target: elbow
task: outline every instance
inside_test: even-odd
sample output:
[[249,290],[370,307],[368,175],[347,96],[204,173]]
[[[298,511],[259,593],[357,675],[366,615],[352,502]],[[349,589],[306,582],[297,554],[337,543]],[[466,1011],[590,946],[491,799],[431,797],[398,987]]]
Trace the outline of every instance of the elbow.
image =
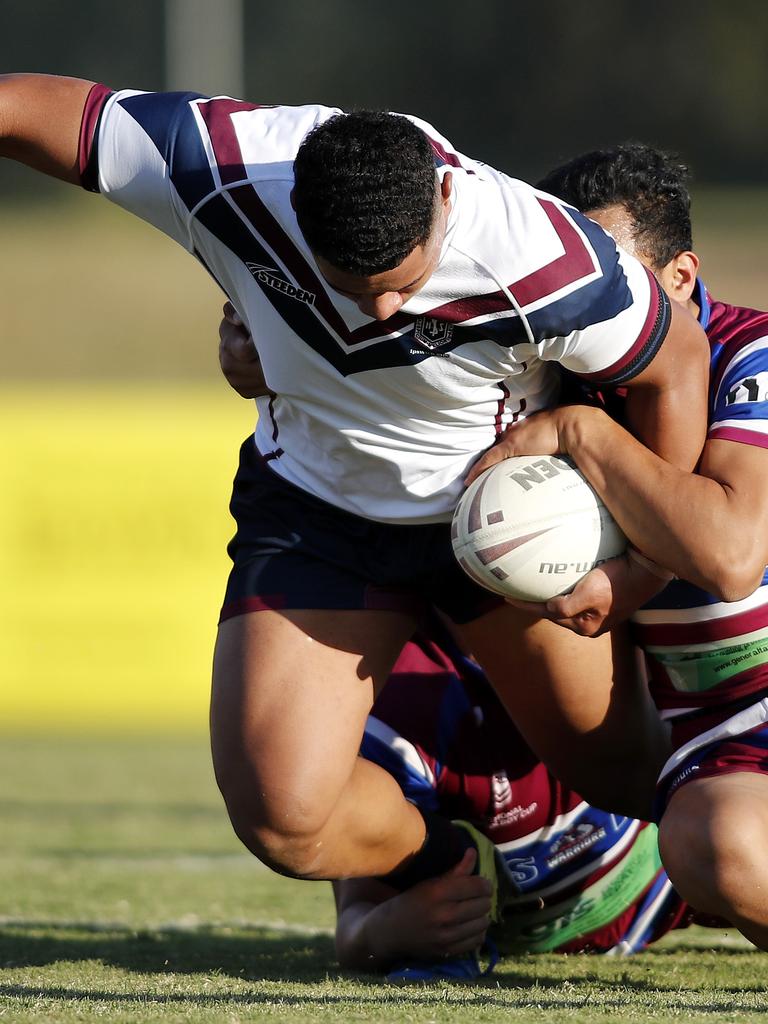
[[716,557],[714,563],[708,567],[703,576],[703,586],[711,593],[722,601],[730,603],[742,600],[751,595],[761,584],[765,569],[764,554],[746,550],[725,550],[724,547],[713,553]]

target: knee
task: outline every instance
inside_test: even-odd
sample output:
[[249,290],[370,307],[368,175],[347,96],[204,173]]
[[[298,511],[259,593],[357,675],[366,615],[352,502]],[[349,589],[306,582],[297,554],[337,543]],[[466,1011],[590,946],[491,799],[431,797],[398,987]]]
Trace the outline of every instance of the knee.
[[234,832],[247,849],[272,870],[293,877],[307,879],[326,877],[323,834],[332,813],[332,806],[315,791],[305,793],[292,781],[290,790],[272,787],[259,782],[246,772],[231,773],[217,767],[216,776]]
[[731,793],[728,800],[712,799],[705,789],[691,785],[682,788],[673,798],[662,820],[659,833],[659,846],[662,860],[673,883],[683,896],[699,910],[728,916],[745,901],[745,896],[756,883],[759,887],[765,872],[763,853],[768,843],[768,817],[750,800],[742,801],[737,794]]
[[292,829],[283,822],[255,821],[233,814],[230,809],[230,818],[235,832],[240,840],[261,862],[274,871],[289,877],[306,880],[315,880],[328,878],[322,830]]

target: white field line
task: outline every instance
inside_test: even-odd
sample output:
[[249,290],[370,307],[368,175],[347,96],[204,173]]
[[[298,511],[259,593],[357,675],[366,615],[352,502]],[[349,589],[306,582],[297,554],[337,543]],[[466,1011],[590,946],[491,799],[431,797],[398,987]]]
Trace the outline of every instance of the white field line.
[[[113,853],[109,851],[98,852],[63,853],[51,852],[24,854],[24,861],[26,865],[44,866],[54,864],[59,868],[68,864],[107,864],[122,867],[139,866],[144,868],[148,866],[171,867],[181,871],[193,872],[214,869],[240,869],[264,871],[269,869],[254,857],[246,853],[220,854],[170,853],[131,853]],[[19,860],[19,854],[7,853],[0,854],[0,863],[8,863]]]
[[89,932],[162,933],[172,932],[187,933],[199,930],[216,931],[229,929],[250,930],[257,929],[285,933],[312,936],[333,936],[334,928],[286,921],[281,919],[235,918],[222,921],[205,921],[191,914],[178,919],[166,922],[134,925],[116,921],[98,921],[78,919],[56,918],[42,920],[38,917],[10,916],[0,915],[0,928],[39,928],[54,927],[58,929],[85,930]]

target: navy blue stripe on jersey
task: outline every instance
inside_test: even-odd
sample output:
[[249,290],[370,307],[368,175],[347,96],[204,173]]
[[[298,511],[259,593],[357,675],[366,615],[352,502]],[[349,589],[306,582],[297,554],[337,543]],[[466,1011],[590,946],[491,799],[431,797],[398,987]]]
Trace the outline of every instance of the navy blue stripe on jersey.
[[641,335],[629,360],[622,361],[596,374],[590,375],[589,379],[593,382],[606,385],[617,386],[627,382],[640,373],[654,358],[665,339],[671,325],[672,311],[671,301],[651,272],[647,271],[652,293],[651,309],[656,306],[655,316],[651,319],[651,313],[643,329],[645,336]]
[[685,581],[676,579],[672,581],[660,592],[643,605],[643,610],[649,610],[658,609],[667,610],[671,609],[680,610],[699,607],[704,605],[721,603],[719,598]]
[[[568,336],[571,332],[585,329],[596,323],[609,320],[631,305],[632,299],[625,277],[621,274],[621,280],[608,290],[603,279],[597,280],[542,308],[525,314],[535,342],[540,343],[550,338]],[[480,324],[455,328],[463,331],[467,340],[489,339],[506,348],[529,342],[529,337],[519,316],[515,314],[485,321]]]
[[215,183],[190,103],[194,100],[202,98],[202,94],[191,92],[140,94],[123,98],[118,101],[142,128],[152,141],[168,167],[170,178],[178,194],[190,211],[216,188]]
[[[264,296],[290,328],[307,344],[345,376],[359,372],[390,367],[416,364],[435,355],[429,349],[420,347],[413,337],[412,329],[387,338],[361,351],[351,352],[341,347],[338,341],[316,315],[309,297],[297,297],[295,288],[281,290],[266,276],[258,272],[250,271]],[[196,215],[203,225],[238,258],[255,266],[274,267],[275,259],[238,215],[223,195],[219,194],[203,205]],[[464,343],[468,339],[456,328],[452,339],[440,348],[441,353]],[[285,284],[291,284],[286,277]]]
[[193,248],[192,253],[193,255],[203,267],[226,296],[227,293],[224,287],[199,251],[195,248]]
[[447,763],[449,759],[449,753],[456,741],[458,730],[465,717],[471,709],[471,702],[459,676],[452,672],[441,696],[438,717],[437,742],[437,762],[434,773],[439,774],[441,764]]
[[412,326],[414,318],[407,314],[398,312],[384,322],[374,321],[352,330],[348,327],[327,293],[325,283],[310,265],[292,239],[284,230],[259,196],[253,187],[247,185],[231,189],[229,193],[247,220],[276,255],[284,267],[301,287],[315,295],[314,305],[328,325],[345,344],[351,347],[364,341],[387,337],[399,330],[406,331]]
[[[673,580],[658,594],[643,605],[643,610],[684,610],[724,603],[720,598],[684,580]],[[768,583],[768,567],[762,577],[761,585]]]
[[504,859],[522,893],[540,889],[546,886],[571,883],[575,869],[590,865],[592,873],[598,869],[596,862],[601,856],[609,854],[623,837],[637,829],[638,823],[633,819],[618,816],[584,804],[580,813],[556,826],[552,823],[545,831],[546,838],[542,839],[538,831],[532,834],[529,842],[517,844],[511,849],[504,851]]
[[694,289],[691,298],[699,307],[698,321],[704,330],[708,329],[711,313],[711,302],[706,287],[700,278],[696,278]]
[[659,868],[651,886],[637,903],[634,919],[618,947],[624,955],[640,951],[668,931],[668,920],[680,907],[682,900],[672,886],[663,868]]
[[[562,246],[562,253],[547,264],[494,292],[461,297],[431,309],[427,315],[456,324],[501,314],[516,315],[509,292],[524,310],[570,288],[568,296],[525,314],[535,323],[534,335],[537,341],[561,336],[613,317],[632,304],[632,296],[613,240],[595,224],[572,209],[559,207],[554,201],[540,198],[538,202]],[[552,310],[551,323],[546,315]],[[588,283],[598,273],[598,280]]]

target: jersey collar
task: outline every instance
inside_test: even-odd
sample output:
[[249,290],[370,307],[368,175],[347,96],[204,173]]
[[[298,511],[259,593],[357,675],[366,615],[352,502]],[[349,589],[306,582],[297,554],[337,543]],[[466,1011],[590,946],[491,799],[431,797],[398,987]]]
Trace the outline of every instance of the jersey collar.
[[711,302],[706,287],[701,279],[697,277],[692,297],[693,301],[697,304],[699,308],[698,321],[705,331],[709,324],[711,313]]

